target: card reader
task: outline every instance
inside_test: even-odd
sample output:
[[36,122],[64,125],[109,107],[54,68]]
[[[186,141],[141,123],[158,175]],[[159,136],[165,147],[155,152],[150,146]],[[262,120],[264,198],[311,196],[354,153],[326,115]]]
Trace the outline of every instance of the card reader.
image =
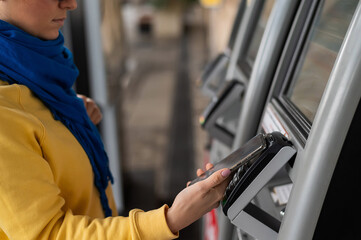
[[284,135],[279,132],[268,133],[263,135],[267,146],[257,157],[238,168],[227,188],[223,199],[221,205],[224,213],[234,225],[258,239],[277,239],[278,232],[280,225],[280,221],[276,219],[251,202],[257,194],[281,169],[285,164],[295,156],[296,151],[292,144]]
[[226,215],[229,208],[243,192],[250,184],[262,171],[267,165],[281,149],[287,146],[292,148],[292,144],[285,136],[278,132],[274,132],[272,133],[263,135],[267,146],[257,158],[252,161],[248,162],[240,167],[234,175],[226,190],[224,199],[222,200],[222,204],[223,210]]

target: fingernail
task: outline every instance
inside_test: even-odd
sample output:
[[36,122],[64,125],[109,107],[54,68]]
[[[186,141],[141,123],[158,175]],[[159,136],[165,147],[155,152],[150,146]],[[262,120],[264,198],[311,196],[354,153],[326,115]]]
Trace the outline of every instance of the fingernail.
[[221,175],[224,177],[228,177],[230,175],[231,171],[228,169],[227,169],[223,171],[222,170]]

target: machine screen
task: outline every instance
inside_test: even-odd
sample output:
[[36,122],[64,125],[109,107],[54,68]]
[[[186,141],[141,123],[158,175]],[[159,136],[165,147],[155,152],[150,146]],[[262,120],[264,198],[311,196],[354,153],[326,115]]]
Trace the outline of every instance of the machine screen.
[[322,95],[326,85],[350,23],[354,12],[359,2],[358,0],[344,1],[340,0],[325,1],[320,14],[317,18],[315,22],[308,41],[303,50],[292,83],[287,92],[287,96],[306,117],[309,121],[313,122],[317,109],[321,100]]

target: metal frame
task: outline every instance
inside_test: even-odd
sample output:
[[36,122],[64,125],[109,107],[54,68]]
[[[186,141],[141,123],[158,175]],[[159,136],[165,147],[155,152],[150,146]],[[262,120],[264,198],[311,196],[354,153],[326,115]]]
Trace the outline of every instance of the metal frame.
[[244,90],[244,85],[238,81],[234,81],[229,83],[229,85],[225,87],[223,92],[220,93],[220,96],[216,97],[213,97],[211,103],[207,106],[202,115],[203,119],[202,126],[209,134],[213,139],[216,139],[228,146],[231,147],[234,140],[235,133],[217,123],[217,119],[221,116],[223,116],[232,106],[232,110],[237,109],[237,111],[240,104],[241,106],[241,101]]
[[[264,104],[266,100],[268,91],[272,81],[276,66],[282,50],[296,9],[299,3],[298,1],[277,0],[275,3],[267,24],[250,78],[241,109],[240,119],[246,119],[250,126],[245,125],[240,120],[236,135],[236,139],[233,145],[233,149],[236,149],[256,134],[259,120],[262,114]],[[244,78],[241,74],[237,66],[238,58],[244,56],[247,36],[249,36],[254,29],[256,20],[252,24],[248,25],[246,20],[240,29],[236,41],[236,45],[234,49],[235,53],[231,56],[231,62],[232,66],[229,67],[226,79],[228,80],[236,78],[242,82]],[[219,239],[231,239],[234,231],[233,226],[229,224],[229,219],[220,214],[219,219],[220,226]],[[258,14],[256,10],[256,6],[261,6],[259,1],[255,1],[251,11],[245,13],[245,17],[248,21]],[[244,133],[248,133],[250,137],[246,138]]]
[[79,80],[81,84],[76,86],[78,91],[91,97],[98,104],[102,111],[103,119],[100,125],[100,132],[104,141],[104,146],[108,154],[110,167],[114,178],[113,190],[118,212],[122,212],[124,209],[123,192],[122,175],[120,160],[120,156],[118,144],[116,108],[114,102],[109,101],[107,86],[107,82],[105,70],[105,65],[102,46],[101,31],[101,27],[100,4],[99,0],[84,0],[78,2],[78,9],[70,14],[70,21],[64,28],[64,36],[67,41],[67,46],[74,48],[74,56],[77,64],[82,73]]
[[[241,0],[238,9],[233,25],[231,34],[228,43],[227,48],[208,64],[205,69],[200,81],[202,85],[201,88],[202,93],[207,96],[212,97],[216,96],[225,83],[226,75],[228,67],[229,67],[230,57],[235,47],[237,41],[236,40],[237,34],[243,22],[246,9],[246,4],[247,0]],[[215,89],[210,88],[209,86],[214,80],[219,81],[219,86]]]
[[246,79],[247,78],[238,67],[238,60],[245,55],[247,49],[250,43],[249,42],[252,37],[258,18],[262,9],[263,3],[264,5],[265,0],[254,0],[247,10],[245,12],[242,23],[239,28],[232,51],[230,58],[229,67],[228,67],[225,79],[227,81],[233,80],[237,80],[245,84],[248,82]]
[[[361,47],[357,40],[357,35],[361,28],[361,3],[359,3],[342,46],[340,50],[328,83],[325,90],[309,135],[305,145],[296,138],[297,133],[288,132],[300,151],[297,155],[294,166],[290,172],[291,177],[294,183],[292,193],[288,204],[286,213],[283,219],[280,231],[277,239],[296,239],[303,240],[312,239],[327,190],[347,133],[357,107],[361,97],[361,84],[359,80],[361,72],[361,58],[360,60]],[[289,56],[294,55],[296,49],[300,47],[300,35],[305,35],[308,30],[303,28],[298,35],[293,32],[292,37],[295,42],[290,41],[288,45],[288,53],[283,56],[284,71],[279,72],[277,79],[286,79],[287,74],[290,74],[289,67]],[[269,98],[270,106],[277,106],[276,102],[270,99],[279,91],[276,83],[272,90]],[[299,17],[310,22],[315,11],[312,11],[309,15],[305,13],[303,17],[299,15]],[[281,115],[276,115],[285,125],[288,131],[291,126],[288,127]],[[318,3],[312,2],[314,10]]]
[[279,0],[275,2],[274,11],[272,11],[269,21],[267,25],[255,63],[254,69],[250,78],[249,84],[244,99],[244,103],[240,115],[238,129],[233,147],[234,150],[243,144],[256,134],[259,122],[261,118],[263,110],[274,73],[280,56],[283,49],[284,43],[290,26],[286,25],[291,23],[295,9],[298,5],[297,1]]
[[[306,137],[297,137],[301,133],[289,130],[290,137],[299,151],[295,160],[293,167],[288,167],[291,180],[294,184],[292,191],[277,239],[286,240],[303,240],[312,239],[328,187],[351,122],[361,98],[361,47],[358,37],[361,27],[361,3],[359,3],[335,63],[312,125]],[[320,1],[302,0],[290,34],[286,44],[281,39],[286,37],[288,30],[283,24],[292,22],[293,12],[298,6],[298,1],[278,0],[271,16],[264,35],[249,82],[241,111],[236,139],[233,145],[233,149],[237,148],[243,144],[261,129],[260,122],[264,113],[266,103],[277,111],[281,111],[276,102],[272,99],[283,86],[278,84],[279,80],[283,81],[293,74],[290,70],[298,57],[299,51],[302,46]],[[237,60],[242,54],[242,47],[248,33],[245,22],[241,27],[236,40],[236,48],[240,54],[233,53],[231,57],[231,65],[228,69],[226,80],[235,79],[242,80],[242,76],[236,66]],[[227,225],[227,219],[220,217],[220,229],[219,240],[234,238],[234,230]],[[285,113],[278,116],[281,122],[285,122]],[[245,19],[251,19],[251,12],[246,12]],[[244,218],[249,219],[249,213],[242,213]],[[279,58],[284,46],[287,51]],[[282,62],[276,72],[277,62]],[[241,238],[240,234],[242,230],[238,230],[238,237]],[[293,127],[285,125],[288,130]],[[269,239],[274,237],[267,238],[267,233],[264,238]],[[270,87],[272,80],[274,84]]]
[[297,180],[294,184],[292,192],[282,224],[279,235],[279,239],[307,240],[312,238],[327,190],[347,133],[361,96],[361,84],[360,80],[361,74],[361,46],[359,43],[359,33],[361,30],[361,3],[359,3],[341,49],[337,58],[317,112],[306,144],[302,158],[295,160],[302,162],[297,170]]

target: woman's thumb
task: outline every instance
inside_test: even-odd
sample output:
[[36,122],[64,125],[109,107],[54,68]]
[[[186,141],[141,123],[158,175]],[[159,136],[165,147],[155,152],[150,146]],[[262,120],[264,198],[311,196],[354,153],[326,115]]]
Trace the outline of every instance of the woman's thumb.
[[216,186],[223,182],[230,174],[232,172],[227,168],[219,170],[218,171],[214,173],[207,179],[206,178],[207,185],[211,188]]

